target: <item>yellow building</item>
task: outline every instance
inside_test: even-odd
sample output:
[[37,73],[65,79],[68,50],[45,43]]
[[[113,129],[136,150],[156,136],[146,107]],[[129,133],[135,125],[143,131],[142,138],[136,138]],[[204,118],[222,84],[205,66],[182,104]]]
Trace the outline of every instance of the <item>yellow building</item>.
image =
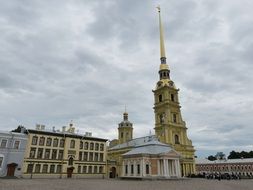
[[181,172],[183,176],[187,176],[195,172],[194,153],[195,151],[192,145],[192,141],[187,137],[187,130],[186,123],[183,121],[180,109],[181,107],[179,102],[178,93],[179,89],[177,89],[174,82],[170,78],[170,70],[168,65],[166,62],[164,39],[163,29],[161,20],[160,9],[158,9],[159,17],[160,39],[160,44],[161,62],[159,70],[159,75],[160,79],[157,83],[155,90],[153,90],[154,96],[155,128],[155,133],[159,140],[164,143],[168,144],[178,152],[181,153],[182,157],[180,161],[181,165]]
[[[174,83],[170,78],[170,70],[168,65],[166,61],[164,39],[163,29],[162,25],[160,11],[158,7],[159,17],[160,40],[161,62],[159,72],[160,79],[157,83],[155,90],[153,90],[155,102],[154,101],[155,123],[155,133],[156,137],[150,136],[132,139],[133,130],[132,126],[126,125],[127,122],[124,123],[126,117],[128,117],[127,113],[124,113],[124,120],[119,124],[118,133],[118,139],[114,139],[110,144],[108,151],[108,161],[109,159],[108,167],[109,177],[114,177],[121,176],[123,172],[123,155],[131,150],[135,147],[144,144],[151,138],[157,138],[161,142],[170,145],[172,149],[176,150],[181,155],[180,160],[180,165],[181,171],[179,175],[182,176],[187,176],[195,172],[195,168],[194,155],[195,151],[191,141],[187,136],[187,130],[185,122],[183,121],[180,109],[181,107],[179,103],[178,93],[179,89],[177,89]],[[123,122],[124,125],[120,126]]]
[[37,125],[36,130],[28,129],[28,138],[23,167],[23,177],[28,178],[43,178],[41,177],[50,178],[72,178],[70,177],[79,178],[86,177],[99,178],[103,178],[106,172],[106,143],[107,139],[92,137],[90,133],[83,135],[75,133],[75,129],[71,123],[69,128],[63,127],[62,131],[57,130],[47,131],[43,125]]

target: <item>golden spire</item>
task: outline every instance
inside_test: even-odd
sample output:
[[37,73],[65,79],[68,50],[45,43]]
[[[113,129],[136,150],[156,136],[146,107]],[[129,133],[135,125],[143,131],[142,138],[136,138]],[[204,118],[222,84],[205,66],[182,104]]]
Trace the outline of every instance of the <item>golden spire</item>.
[[161,12],[160,14],[161,10],[159,5],[157,8],[158,9],[159,17],[159,22],[160,38],[160,49],[161,59],[161,63],[165,64],[166,62],[165,47],[164,42],[164,38],[163,27],[161,19]]

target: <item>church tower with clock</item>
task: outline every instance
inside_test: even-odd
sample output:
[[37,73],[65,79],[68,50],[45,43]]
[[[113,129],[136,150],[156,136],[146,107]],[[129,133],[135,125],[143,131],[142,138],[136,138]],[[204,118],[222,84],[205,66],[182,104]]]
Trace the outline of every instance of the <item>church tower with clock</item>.
[[183,176],[187,176],[191,174],[195,173],[194,153],[195,151],[191,140],[187,136],[187,129],[186,124],[182,117],[180,108],[181,108],[178,95],[179,89],[176,88],[175,83],[171,80],[170,75],[170,69],[168,64],[166,60],[164,40],[163,26],[162,25],[160,8],[158,7],[159,18],[160,40],[160,51],[161,55],[160,62],[161,60],[159,71],[159,81],[157,82],[155,90],[153,90],[154,96],[155,129],[155,133],[159,140],[164,143],[169,144],[173,148],[180,153],[182,157],[180,161],[181,165],[181,172]]

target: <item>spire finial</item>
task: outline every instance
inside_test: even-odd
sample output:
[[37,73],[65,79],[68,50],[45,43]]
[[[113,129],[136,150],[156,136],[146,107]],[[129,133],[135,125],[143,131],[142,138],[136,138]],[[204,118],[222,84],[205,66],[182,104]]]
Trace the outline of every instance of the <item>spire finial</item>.
[[165,51],[164,38],[163,27],[161,19],[161,10],[160,6],[157,6],[159,17],[159,22],[160,38],[160,48],[161,60],[161,64],[166,64],[166,58]]

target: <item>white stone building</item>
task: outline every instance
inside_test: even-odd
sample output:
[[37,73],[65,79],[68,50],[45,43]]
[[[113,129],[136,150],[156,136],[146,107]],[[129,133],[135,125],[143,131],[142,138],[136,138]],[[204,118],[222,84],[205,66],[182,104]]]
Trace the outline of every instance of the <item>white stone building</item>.
[[155,139],[153,139],[143,144],[138,146],[137,146],[128,152],[123,155],[122,175],[120,176],[123,178],[181,178],[181,172],[179,160],[181,155],[169,146],[169,145],[161,143]]

